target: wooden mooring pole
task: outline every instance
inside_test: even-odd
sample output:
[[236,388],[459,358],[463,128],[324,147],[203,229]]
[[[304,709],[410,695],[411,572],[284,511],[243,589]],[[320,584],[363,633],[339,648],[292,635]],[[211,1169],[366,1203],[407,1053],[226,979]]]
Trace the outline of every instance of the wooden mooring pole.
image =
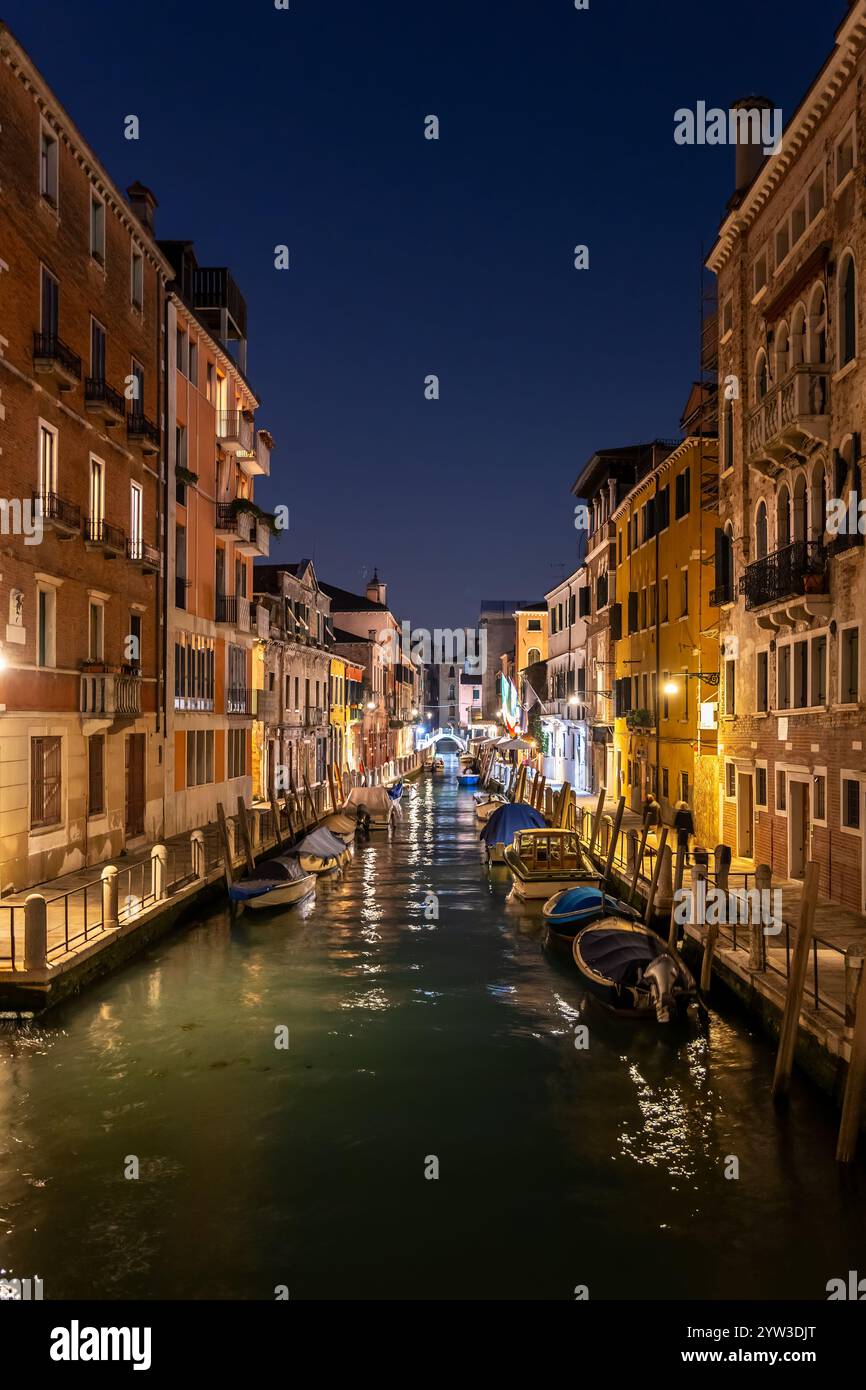
[[601,889],[605,890],[609,886],[615,852],[618,840],[625,807],[625,796],[620,796],[614,818],[609,844],[604,876]]
[[247,809],[243,797],[238,795],[237,802],[237,813],[247,870],[251,873],[255,868],[255,860],[252,847]]
[[859,1136],[862,1107],[866,1085],[866,991],[862,986],[864,961],[861,947],[850,947],[846,957],[846,1033],[850,1038],[851,1052],[845,1086],[842,1112],[837,1142],[836,1158],[839,1163],[850,1163],[855,1157]]
[[644,912],[643,920],[646,925],[650,926],[659,879],[667,845],[668,833],[668,826],[663,826],[660,836],[657,855]]
[[772,1089],[773,1101],[780,1101],[787,1098],[799,1025],[799,1019],[813,934],[819,875],[818,864],[810,859],[806,866],[794,954],[791,962]]
[[589,852],[590,856],[594,853],[595,845],[600,834],[601,824],[604,812],[604,806],[606,795],[606,789],[603,785],[599,791],[598,801],[594,818],[589,846]]
[[634,869],[629,896],[629,902],[633,903],[635,896],[645,854],[649,831],[649,821],[645,817],[639,847],[636,857]]
[[223,862],[227,886],[231,886],[234,880],[233,873],[231,843],[229,837],[228,826],[222,801],[217,801],[217,815]]

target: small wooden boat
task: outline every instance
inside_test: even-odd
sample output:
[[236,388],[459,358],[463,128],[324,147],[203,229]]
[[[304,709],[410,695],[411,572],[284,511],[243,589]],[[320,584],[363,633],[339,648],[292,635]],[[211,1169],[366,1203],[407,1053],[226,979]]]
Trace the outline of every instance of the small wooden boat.
[[315,875],[304,871],[297,858],[289,853],[266,860],[229,887],[229,897],[231,902],[253,910],[274,909],[299,903],[315,892]]
[[610,916],[617,916],[626,920],[637,920],[638,912],[605,892],[598,886],[583,885],[576,888],[564,889],[547,900],[542,909],[551,943],[566,947],[570,953],[575,935],[584,928],[594,922]]
[[573,939],[573,958],[588,990],[613,1012],[634,1018],[654,1018],[662,1024],[684,1015],[690,1003],[696,1002],[698,997],[694,979],[682,960],[649,928],[640,923],[609,916],[581,930]]
[[343,808],[344,813],[357,816],[359,808],[369,817],[370,829],[387,829],[394,817],[402,815],[398,803],[390,796],[387,788],[379,785],[370,787],[356,787],[351,790]]
[[547,899],[558,890],[568,887],[591,886],[599,884],[601,876],[585,855],[576,832],[563,829],[545,828],[519,831],[504,852],[504,859],[512,874],[514,893],[519,897],[529,899]]
[[465,786],[473,786],[477,785],[480,779],[480,773],[470,767],[458,773],[457,779],[458,785]]
[[331,872],[351,861],[352,849],[337,835],[322,825],[307,834],[297,845],[293,846],[291,853],[296,856],[303,871],[312,874],[322,874]]
[[351,816],[341,812],[335,812],[327,816],[320,822],[321,826],[329,830],[348,846],[353,846],[358,826],[357,816]]
[[519,831],[545,827],[545,821],[541,813],[524,803],[510,803],[506,801],[494,809],[484,824],[479,837],[486,846],[488,863],[505,863],[506,851]]
[[444,759],[440,757],[433,758],[431,769],[432,776],[437,779],[445,777],[445,764]]

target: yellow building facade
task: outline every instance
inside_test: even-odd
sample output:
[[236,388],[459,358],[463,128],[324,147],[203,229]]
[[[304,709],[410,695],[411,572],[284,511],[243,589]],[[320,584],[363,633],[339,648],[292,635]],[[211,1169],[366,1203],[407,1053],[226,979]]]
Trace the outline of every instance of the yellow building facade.
[[332,760],[341,771],[348,763],[346,734],[348,721],[347,696],[347,682],[346,677],[347,661],[340,657],[332,657],[330,663],[330,712]]
[[548,612],[545,606],[537,608],[520,608],[515,613],[515,670],[518,674],[537,661],[545,661],[548,656]]
[[685,802],[693,812],[697,841],[712,846],[718,841],[718,783],[719,611],[712,602],[715,579],[714,562],[718,524],[718,448],[716,439],[688,437],[636,485],[613,514],[617,567],[616,583],[617,603],[611,618],[614,643],[614,760],[617,795],[625,795],[627,806],[641,813],[650,793],[659,800],[664,821],[671,825],[677,802]]

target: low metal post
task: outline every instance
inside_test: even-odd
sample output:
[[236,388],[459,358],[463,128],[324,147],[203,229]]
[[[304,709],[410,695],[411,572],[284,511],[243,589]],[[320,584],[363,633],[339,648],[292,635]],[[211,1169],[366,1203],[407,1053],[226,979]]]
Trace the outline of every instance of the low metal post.
[[[24,970],[34,970],[44,968],[47,963],[47,907],[45,897],[37,892],[26,897],[25,911]],[[13,968],[14,966],[14,944],[13,946]]]
[[161,901],[166,897],[167,879],[167,851],[165,845],[157,844],[152,847],[151,854],[151,893],[155,902]]
[[200,880],[206,878],[206,853],[204,833],[200,830],[194,830],[190,835],[191,847],[191,866],[192,872],[196,879]]

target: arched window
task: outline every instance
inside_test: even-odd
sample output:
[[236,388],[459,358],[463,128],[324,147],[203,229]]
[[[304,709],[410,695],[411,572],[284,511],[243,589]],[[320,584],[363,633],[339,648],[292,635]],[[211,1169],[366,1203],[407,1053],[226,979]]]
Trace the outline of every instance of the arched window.
[[825,467],[823,460],[819,460],[813,467],[811,478],[810,507],[810,538],[814,541],[821,541],[826,528],[827,502],[827,491]]
[[847,251],[842,258],[839,271],[839,367],[844,367],[855,358],[857,351],[856,286],[856,270],[853,255]]
[[775,381],[781,381],[787,374],[789,366],[789,332],[787,323],[783,321],[777,328],[775,338]]
[[802,303],[798,303],[792,316],[790,336],[790,347],[789,354],[790,364],[792,368],[802,364],[806,355],[806,312],[805,307]]
[[806,539],[807,518],[806,513],[806,487],[805,476],[801,471],[795,479],[793,494],[793,541],[802,541]]
[[767,356],[762,348],[758,353],[755,365],[755,399],[759,401],[766,397],[769,387],[769,378]]
[[755,531],[755,559],[760,560],[766,558],[768,551],[768,523],[766,503],[762,499],[758,504],[756,512]]
[[789,490],[787,484],[782,484],[778,491],[777,498],[777,509],[776,550],[789,546],[791,542],[791,504]]
[[733,467],[734,461],[734,413],[732,400],[727,400],[724,409],[724,458],[723,467],[725,471]]
[[541,658],[540,649],[533,647],[527,651],[527,667],[539,662]]
[[818,284],[812,292],[808,322],[808,360],[810,364],[824,364],[827,360],[827,326],[826,299],[823,284]]

